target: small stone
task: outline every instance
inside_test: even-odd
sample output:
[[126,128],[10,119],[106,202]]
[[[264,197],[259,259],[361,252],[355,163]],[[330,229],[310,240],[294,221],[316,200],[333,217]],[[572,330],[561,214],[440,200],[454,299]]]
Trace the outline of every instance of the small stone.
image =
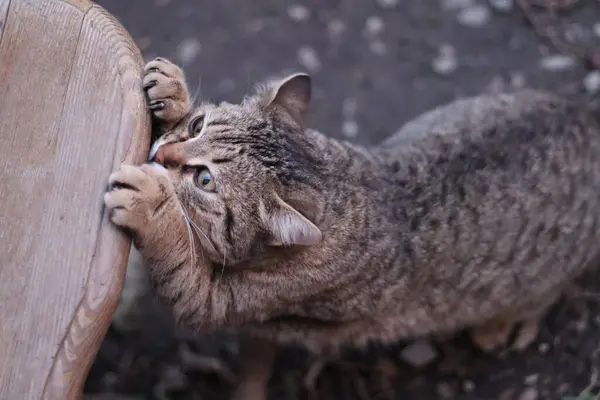
[[321,67],[321,63],[316,52],[312,47],[307,46],[303,46],[298,49],[297,54],[298,62],[305,68],[310,72],[314,72],[318,71]]
[[432,69],[437,73],[441,75],[449,75],[455,71],[458,67],[458,63],[455,50],[451,45],[445,44],[440,47],[439,52],[432,62]]
[[114,389],[114,388],[118,382],[119,379],[117,374],[116,373],[111,371],[107,371],[102,378],[102,382],[104,385],[106,390],[107,389]]
[[343,100],[342,107],[342,114],[345,119],[353,119],[355,115],[357,108],[358,103],[356,99],[357,98],[348,97]]
[[405,362],[415,367],[421,367],[427,365],[437,357],[437,352],[429,342],[425,340],[417,340],[404,348],[400,354],[400,358]]
[[333,19],[328,23],[327,28],[328,33],[330,37],[330,38],[334,40],[339,38],[346,30],[346,24],[342,21],[338,19]]
[[540,60],[540,67],[543,69],[554,72],[562,71],[575,67],[576,61],[573,56],[558,54],[548,56],[544,57]]
[[593,94],[597,93],[600,89],[600,71],[596,70],[587,74],[584,78],[583,83],[585,88],[588,93]]
[[467,380],[463,382],[463,388],[464,392],[470,393],[471,392],[475,389],[475,383],[469,380]]
[[522,392],[517,399],[520,400],[537,400],[538,398],[538,392],[536,388],[530,387],[529,387]]
[[359,132],[359,127],[358,125],[355,121],[349,120],[343,122],[342,127],[342,133],[346,136],[352,138],[357,137]]
[[383,21],[380,17],[376,16],[372,16],[366,19],[364,32],[366,37],[374,37],[380,34],[383,30],[385,25]]
[[525,384],[530,386],[535,384],[538,380],[539,376],[539,374],[533,374],[529,375],[524,378],[524,382]]
[[383,41],[379,40],[374,40],[369,43],[369,48],[371,52],[379,56],[381,56],[385,55],[387,51],[387,47]]
[[559,386],[558,391],[558,393],[561,394],[563,394],[569,391],[570,389],[570,385],[567,383],[563,383]]
[[491,7],[497,11],[504,12],[509,12],[513,9],[514,5],[514,0],[489,0],[489,3]]
[[439,398],[444,400],[448,399],[453,399],[455,394],[453,389],[451,385],[447,383],[443,382],[439,383],[436,387],[436,391]]
[[177,57],[183,64],[187,64],[193,62],[201,52],[201,43],[195,38],[187,38],[182,41],[177,48]]
[[293,20],[297,22],[300,22],[308,19],[310,15],[310,10],[306,7],[302,5],[298,4],[297,4],[290,6],[288,9],[288,16]]
[[390,9],[395,7],[398,5],[399,1],[400,0],[377,0],[377,4],[381,7],[386,9]]
[[523,73],[517,71],[513,71],[510,75],[510,85],[515,89],[521,89],[525,87],[526,81],[525,77]]
[[600,37],[600,23],[595,23],[592,28],[593,32],[596,36]]
[[475,3],[474,0],[441,0],[441,7],[446,10],[450,11],[454,11],[459,10],[465,8],[474,6]]
[[481,5],[476,5],[469,7],[465,8],[459,11],[457,15],[457,19],[459,23],[465,26],[472,27],[481,27],[489,21],[491,14],[489,8],[485,6]]

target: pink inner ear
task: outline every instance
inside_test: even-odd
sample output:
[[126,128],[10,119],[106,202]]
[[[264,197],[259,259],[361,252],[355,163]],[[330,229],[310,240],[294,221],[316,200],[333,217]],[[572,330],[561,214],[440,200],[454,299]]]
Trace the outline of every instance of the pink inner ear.
[[320,243],[322,239],[322,234],[318,227],[289,206],[285,205],[281,210],[270,217],[270,230],[275,238],[284,245],[312,245]]

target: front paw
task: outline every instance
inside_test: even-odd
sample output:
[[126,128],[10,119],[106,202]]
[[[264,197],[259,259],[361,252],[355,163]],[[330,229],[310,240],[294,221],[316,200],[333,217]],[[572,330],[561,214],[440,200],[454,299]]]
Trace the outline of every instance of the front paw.
[[152,113],[154,118],[167,126],[171,126],[182,120],[189,113],[191,104],[183,70],[171,62],[163,58],[157,58],[147,64],[144,71],[143,87],[147,95],[148,105]]
[[146,164],[141,166],[123,165],[109,177],[109,190],[104,196],[104,202],[109,212],[110,220],[116,225],[130,232],[136,238],[146,235],[148,229],[154,228],[157,222],[162,215],[176,205],[176,199],[173,187],[167,177],[159,167]]

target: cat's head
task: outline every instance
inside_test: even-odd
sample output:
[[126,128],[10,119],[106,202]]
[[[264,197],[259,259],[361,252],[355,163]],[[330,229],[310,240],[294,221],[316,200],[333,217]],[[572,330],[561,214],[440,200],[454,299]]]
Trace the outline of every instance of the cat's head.
[[317,199],[322,186],[319,176],[321,160],[305,133],[302,117],[309,104],[311,93],[311,81],[308,75],[297,74],[259,87],[256,94],[245,98],[240,104],[203,104],[192,111],[179,125],[156,141],[150,155],[150,160],[164,166],[174,186],[180,203],[197,234],[203,250],[213,261],[229,265],[248,260],[270,249],[276,250],[286,246],[311,246],[322,242],[322,233],[317,225],[319,208]]

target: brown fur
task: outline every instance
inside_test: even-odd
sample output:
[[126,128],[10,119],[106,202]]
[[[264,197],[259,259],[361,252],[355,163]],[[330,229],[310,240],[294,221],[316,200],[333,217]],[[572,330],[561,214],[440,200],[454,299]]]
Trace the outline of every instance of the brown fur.
[[[334,140],[304,126],[302,117],[310,98],[310,80],[305,74],[270,83],[239,104],[203,104],[192,110],[181,70],[162,58],[149,63],[145,84],[156,117],[164,131],[155,157],[167,168],[124,166],[110,178],[116,188],[105,195],[114,222],[132,232],[137,247],[147,261],[158,294],[170,304],[179,322],[199,331],[227,326],[238,327],[255,335],[279,341],[299,341],[315,351],[332,350],[345,343],[360,345],[372,340],[385,341],[475,327],[474,339],[485,349],[503,345],[515,323],[525,322],[523,348],[536,336],[537,320],[560,294],[562,286],[585,269],[599,253],[600,129],[595,117],[552,95],[532,90],[460,100],[420,116],[381,145],[369,148]],[[215,177],[216,193],[203,192],[194,184],[194,175],[200,166],[207,166]],[[204,130],[198,138],[190,138],[188,123],[199,115],[205,115]]]

